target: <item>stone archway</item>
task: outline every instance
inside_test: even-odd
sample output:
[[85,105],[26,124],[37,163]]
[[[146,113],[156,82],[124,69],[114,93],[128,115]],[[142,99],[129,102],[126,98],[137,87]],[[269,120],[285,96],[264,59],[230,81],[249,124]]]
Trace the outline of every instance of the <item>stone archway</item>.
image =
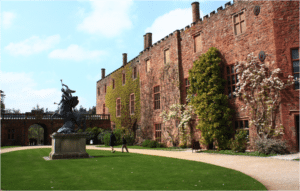
[[29,141],[29,145],[44,145],[48,144],[48,132],[46,127],[45,124],[36,123],[36,124],[31,125],[28,129],[28,137],[27,137]]

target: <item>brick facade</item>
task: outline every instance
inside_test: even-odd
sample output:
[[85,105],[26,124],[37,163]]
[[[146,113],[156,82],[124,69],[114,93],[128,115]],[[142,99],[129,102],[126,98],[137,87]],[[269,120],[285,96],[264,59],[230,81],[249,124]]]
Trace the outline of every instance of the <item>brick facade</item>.
[[[257,57],[260,51],[264,51],[267,55],[264,62],[269,69],[273,69],[280,68],[283,74],[278,77],[286,83],[289,75],[294,76],[291,50],[299,47],[299,2],[293,1],[234,1],[234,4],[226,3],[225,8],[219,7],[216,14],[214,10],[202,20],[198,18],[197,3],[193,3],[193,23],[183,29],[175,31],[152,45],[151,33],[144,34],[144,50],[129,63],[137,65],[137,72],[140,78],[140,98],[145,101],[141,103],[141,120],[137,122],[141,128],[139,131],[144,128],[150,128],[150,138],[155,139],[155,124],[160,124],[163,132],[162,118],[158,115],[169,106],[175,103],[185,104],[186,90],[186,86],[185,79],[188,78],[188,72],[192,67],[194,61],[211,47],[216,47],[220,51],[222,58],[221,66],[224,79],[227,79],[227,72],[226,68],[234,65],[236,61],[244,61],[247,55],[252,52]],[[299,130],[297,131],[296,117],[299,116],[299,90],[293,85],[282,91],[280,95],[282,100],[276,125],[282,123],[285,128],[283,138],[288,141],[290,151],[294,151],[299,150]],[[240,106],[244,104],[239,99],[231,97],[230,102],[230,107],[236,111],[233,124],[240,124],[240,121],[249,121],[250,117],[249,113],[241,112]],[[161,75],[160,70],[165,66],[165,51],[168,50],[170,67],[167,71],[178,71],[177,76],[181,85],[179,87],[171,83],[171,79],[165,76],[160,80]],[[101,108],[105,101],[105,97],[103,93],[104,84],[110,84],[112,80],[109,75],[97,82],[97,88],[100,88],[102,94],[97,95],[97,103],[96,110],[97,114],[102,114],[103,108]],[[154,109],[154,86],[160,86],[160,109]],[[253,125],[249,130],[251,145],[253,145],[253,137],[257,136]],[[197,123],[197,119],[194,124],[195,137],[198,140],[202,133],[195,129]],[[259,6],[260,10],[259,14],[255,16],[254,7]],[[224,94],[228,95],[228,85],[226,85]],[[147,70],[147,60],[150,65]],[[175,126],[175,120],[171,123]]]

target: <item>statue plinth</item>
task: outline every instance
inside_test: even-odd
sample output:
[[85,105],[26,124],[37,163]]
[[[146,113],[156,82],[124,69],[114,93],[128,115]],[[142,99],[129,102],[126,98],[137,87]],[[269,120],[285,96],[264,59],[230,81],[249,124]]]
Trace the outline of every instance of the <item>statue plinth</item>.
[[57,159],[61,159],[82,158],[88,158],[90,157],[88,153],[86,151],[86,134],[84,133],[74,133],[68,134],[58,133],[54,133],[50,136],[52,139],[52,150],[49,156],[50,160]]

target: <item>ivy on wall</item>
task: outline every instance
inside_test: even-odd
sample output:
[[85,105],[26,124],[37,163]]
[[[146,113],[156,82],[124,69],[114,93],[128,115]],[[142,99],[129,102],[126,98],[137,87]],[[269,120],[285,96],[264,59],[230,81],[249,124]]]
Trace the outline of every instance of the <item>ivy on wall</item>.
[[[116,128],[124,128],[129,130],[133,127],[134,123],[140,120],[140,95],[139,74],[135,80],[132,76],[133,74],[133,69],[129,63],[111,75],[111,80],[115,78],[115,89],[112,88],[112,82],[107,88],[105,98],[105,102],[106,106],[109,110],[110,116],[111,121],[115,123]],[[119,117],[116,116],[116,102],[117,98],[121,98],[121,116]],[[130,115],[130,94],[134,93],[135,100],[134,101],[134,114]],[[125,83],[124,86],[122,80],[123,76],[122,73],[125,73]]]

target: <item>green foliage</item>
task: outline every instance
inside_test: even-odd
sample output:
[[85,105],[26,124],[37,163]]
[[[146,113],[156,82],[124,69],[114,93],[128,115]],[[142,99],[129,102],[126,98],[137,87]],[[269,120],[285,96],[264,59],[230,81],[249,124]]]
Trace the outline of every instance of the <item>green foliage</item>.
[[[228,105],[228,97],[224,93],[225,80],[222,78],[220,65],[221,60],[219,51],[216,48],[212,47],[206,53],[201,55],[198,60],[195,61],[193,67],[189,72],[190,87],[188,91],[189,97],[192,100],[189,104],[194,106],[195,112],[200,120],[196,128],[201,130],[202,135],[200,140],[202,144],[208,145],[215,141],[220,149],[224,149],[228,147],[228,140],[232,137],[233,131],[231,124],[232,123],[231,119],[235,110],[230,109]],[[191,96],[196,94],[196,96]]]
[[166,146],[163,144],[161,144],[154,140],[152,140],[146,139],[142,144],[143,147],[156,148],[160,148]]
[[99,144],[104,144],[104,136],[105,134],[110,132],[110,131],[103,129],[99,128],[101,129],[99,131],[101,132],[97,135],[98,143]]
[[151,141],[147,139],[145,140],[144,141],[142,144],[143,147],[148,147],[148,146],[150,142]]
[[[115,146],[116,145],[121,145],[122,143],[122,137],[123,133],[121,129],[115,129],[113,132],[116,138]],[[105,146],[109,146],[111,131],[105,131],[104,134],[103,138]]]
[[127,142],[127,145],[131,145],[132,146],[134,144],[135,140],[134,134],[133,133],[129,133],[124,136],[124,137]]
[[256,146],[256,150],[260,153],[268,155],[271,154],[287,154],[290,152],[287,150],[286,143],[287,143],[286,141],[271,139],[259,139],[255,142]]
[[[109,110],[110,114],[110,120],[115,123],[116,127],[124,127],[127,129],[131,129],[136,121],[140,120],[140,96],[139,75],[136,80],[132,78],[133,72],[133,68],[131,68],[131,64],[129,63],[112,74],[110,80],[115,79],[115,87],[116,88],[112,89],[112,82],[107,87],[107,91],[105,97],[105,102],[106,106]],[[134,114],[130,114],[130,103],[129,105],[130,99],[130,94],[134,93],[135,99],[135,107]],[[121,117],[116,117],[116,99],[121,97]],[[125,79],[125,85],[122,84],[122,74],[124,71],[126,76]]]
[[[92,128],[90,127],[85,130],[86,134],[86,141],[89,143],[92,138],[94,142],[94,144],[98,144],[97,137],[100,132],[102,132],[101,128],[95,127]],[[78,131],[82,132],[81,128],[80,130],[77,131],[80,132]]]
[[231,150],[237,152],[245,152],[247,145],[247,131],[243,129],[239,129],[237,134],[235,134],[235,139],[233,140],[232,138],[230,141],[231,145],[230,146]]

